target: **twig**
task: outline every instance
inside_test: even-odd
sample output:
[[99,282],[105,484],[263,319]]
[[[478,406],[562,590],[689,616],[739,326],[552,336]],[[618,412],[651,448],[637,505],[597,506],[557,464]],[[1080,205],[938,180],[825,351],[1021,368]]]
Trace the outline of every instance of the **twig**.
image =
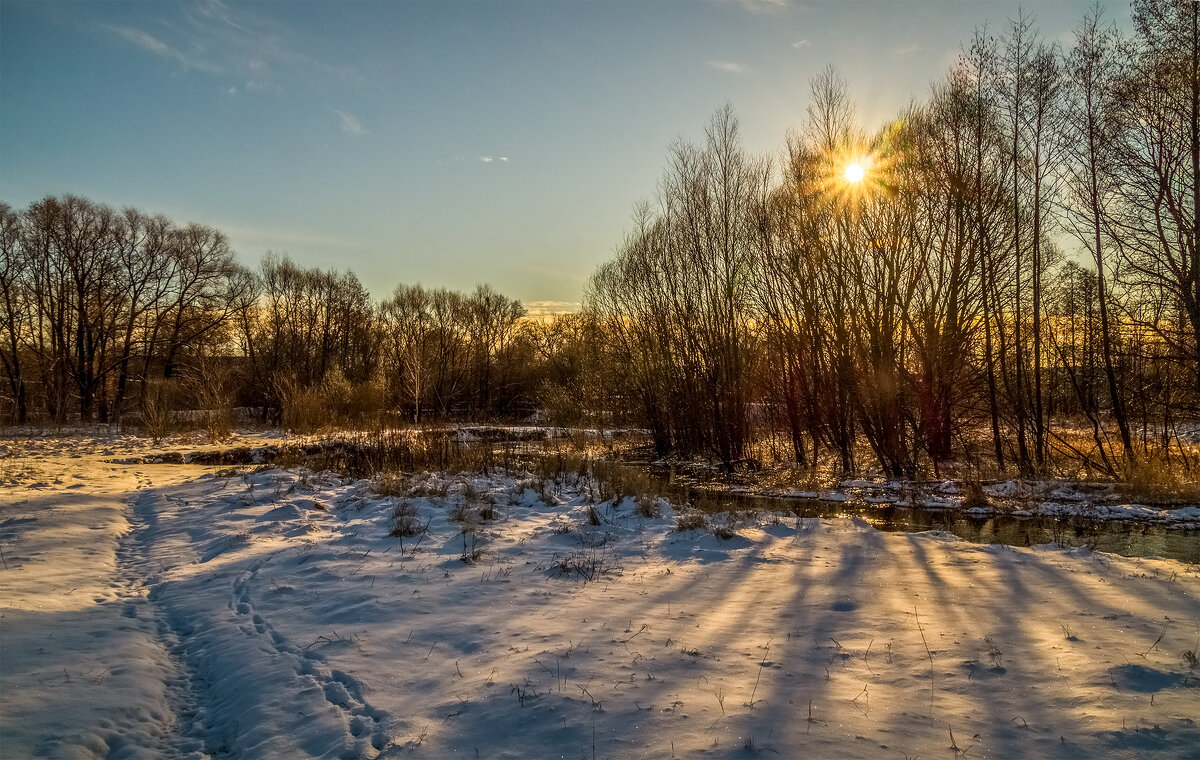
[[933,713],[934,707],[935,686],[934,679],[934,663],[932,658],[932,654],[930,650],[922,627],[919,621],[919,614],[914,606],[914,617],[924,645],[930,664],[931,692],[930,712]]
[[1155,649],[1164,637],[1167,630],[1167,626],[1165,624],[1162,631],[1158,637],[1150,647],[1144,652],[1138,655],[1145,658],[1147,654]]
[[757,674],[754,686],[752,690],[751,698],[748,706],[752,709],[755,703],[754,697],[760,680],[762,672],[765,667],[765,664],[773,639],[770,639],[765,648],[764,656],[760,664],[760,668]]

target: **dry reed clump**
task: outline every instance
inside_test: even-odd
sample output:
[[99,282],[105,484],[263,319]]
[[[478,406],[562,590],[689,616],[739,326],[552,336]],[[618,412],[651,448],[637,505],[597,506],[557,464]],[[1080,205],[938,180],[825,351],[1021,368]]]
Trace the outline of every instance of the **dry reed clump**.
[[733,538],[736,534],[736,530],[731,526],[724,522],[712,524],[710,527],[710,532],[717,538],[723,540],[728,540]]
[[1160,504],[1194,503],[1200,499],[1200,483],[1186,480],[1174,464],[1156,457],[1144,459],[1125,466],[1125,480],[1117,485],[1117,493],[1124,500],[1141,503]]
[[679,532],[685,532],[691,530],[702,530],[706,528],[708,522],[705,513],[690,508],[686,508],[679,513],[676,519],[676,530]]
[[644,494],[637,497],[636,502],[637,513],[642,517],[648,519],[656,519],[662,516],[662,510],[658,499],[648,494]]
[[172,415],[175,403],[175,384],[168,380],[153,380],[147,382],[142,399],[141,420],[143,428],[152,438],[156,445],[173,431],[173,420]]
[[963,509],[988,508],[990,505],[987,495],[983,488],[982,483],[977,480],[971,480],[964,483],[962,490],[963,494],[962,505]]
[[388,496],[397,497],[410,495],[410,487],[404,478],[398,474],[393,472],[386,472],[378,475],[374,480],[371,488],[380,496]]
[[393,510],[391,537],[410,537],[422,534],[428,530],[429,522],[422,523],[419,517],[416,506],[406,498],[396,504]]
[[551,560],[551,568],[561,577],[575,574],[586,581],[596,580],[603,576],[619,573],[622,568],[610,550],[602,546],[588,546],[563,555],[555,555]]
[[352,383],[338,370],[334,369],[317,385],[303,386],[293,380],[287,379],[277,382],[275,390],[281,407],[283,427],[294,433],[306,434],[348,426],[378,425],[385,415],[386,395],[383,385],[375,381]]
[[184,373],[184,385],[192,397],[197,410],[194,420],[205,430],[211,440],[224,441],[231,437],[235,427],[235,419],[234,400],[236,396],[236,381],[229,370],[218,365],[203,364]]

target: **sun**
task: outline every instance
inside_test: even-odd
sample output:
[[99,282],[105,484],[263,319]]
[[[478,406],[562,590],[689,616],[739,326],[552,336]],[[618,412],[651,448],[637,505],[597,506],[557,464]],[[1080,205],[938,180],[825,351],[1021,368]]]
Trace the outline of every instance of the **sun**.
[[844,173],[845,180],[850,183],[856,183],[862,180],[864,175],[864,169],[859,163],[855,162],[846,166]]

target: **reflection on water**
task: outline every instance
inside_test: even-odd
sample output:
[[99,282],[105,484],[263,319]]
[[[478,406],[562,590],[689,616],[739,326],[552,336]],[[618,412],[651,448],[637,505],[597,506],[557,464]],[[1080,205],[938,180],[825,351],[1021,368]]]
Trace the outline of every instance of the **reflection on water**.
[[954,513],[888,507],[867,511],[862,516],[876,528],[888,531],[944,530],[971,542],[1025,546],[1055,542],[1070,546],[1086,546],[1092,549],[1128,556],[1154,556],[1175,559],[1191,563],[1200,562],[1200,532],[1192,531],[1168,530],[1164,526],[1124,521],[1101,521],[1082,518],[1020,518],[997,516],[980,518]]
[[1161,557],[1200,564],[1200,531],[1169,530],[1161,525],[1112,520],[1106,521],[1076,517],[1064,518],[1037,517],[1019,518],[1003,515],[975,517],[952,511],[869,504],[854,501],[834,503],[803,499],[732,494],[716,494],[673,483],[665,490],[672,491],[680,498],[698,503],[707,511],[757,510],[790,512],[802,517],[838,517],[859,516],[877,529],[890,532],[946,531],[970,542],[1018,546],[1057,543],[1068,546],[1085,546],[1092,549],[1132,557]]

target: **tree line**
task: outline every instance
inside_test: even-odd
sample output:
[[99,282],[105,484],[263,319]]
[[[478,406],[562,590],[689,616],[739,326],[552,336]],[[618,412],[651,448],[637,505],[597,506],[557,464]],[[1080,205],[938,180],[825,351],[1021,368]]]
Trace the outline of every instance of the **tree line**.
[[1200,38],[1195,1],[1139,0],[1133,4],[1133,35],[1122,38],[1095,8],[1079,24],[1070,50],[1040,37],[1030,16],[1019,15],[1000,36],[979,31],[932,94],[871,135],[858,128],[844,82],[830,68],[813,81],[806,126],[789,136],[781,160],[749,155],[739,144],[737,120],[728,106],[713,117],[702,143],[673,146],[655,198],[637,209],[627,241],[590,281],[588,304],[621,371],[624,398],[637,406],[660,451],[710,454],[730,466],[757,455],[765,436],[799,464],[810,464],[827,451],[847,473],[872,460],[890,477],[913,477],[922,461],[936,465],[963,454],[1031,475],[1061,463],[1119,476],[1139,462],[1179,459],[1190,468],[1179,425],[1195,420],[1200,382],[1200,263],[1196,246]]
[[469,293],[402,284],[388,299],[376,304],[355,274],[300,267],[284,255],[268,254],[255,272],[237,263],[223,232],[200,224],[181,224],[131,208],[117,210],[76,196],[41,199],[20,212],[0,203],[0,365],[4,372],[3,409],[8,422],[25,425],[28,421],[121,423],[175,409],[252,407],[262,422],[300,427],[336,422],[360,422],[388,409],[416,423],[429,414],[473,419],[525,415],[533,411],[539,349],[554,330],[524,320],[524,306],[484,285]]
[[752,156],[740,144],[738,120],[728,105],[714,115],[701,142],[672,145],[656,197],[637,206],[627,238],[588,283],[583,312],[545,321],[528,320],[521,304],[484,285],[469,293],[406,284],[376,303],[353,273],[309,269],[270,253],[254,271],[238,264],[219,230],[70,197],[42,199],[21,212],[0,205],[0,359],[7,381],[0,403],[10,420],[146,421],[166,408],[251,407],[264,423],[300,428],[330,422],[519,418],[540,410],[556,422],[643,426],[660,454],[711,456],[730,467],[767,458],[855,471],[871,463],[891,477],[914,477],[924,465],[959,460],[1027,474],[1074,468],[1118,477],[1148,464],[1197,464],[1186,442],[1200,405],[1200,264],[1195,227],[1200,211],[1200,37],[1196,3],[1185,0],[1136,0],[1131,35],[1121,36],[1095,9],[1082,18],[1069,50],[1043,38],[1023,13],[996,36],[980,29],[932,92],[872,134],[859,128],[845,84],[831,68],[812,81],[807,123],[792,133],[778,156]]

